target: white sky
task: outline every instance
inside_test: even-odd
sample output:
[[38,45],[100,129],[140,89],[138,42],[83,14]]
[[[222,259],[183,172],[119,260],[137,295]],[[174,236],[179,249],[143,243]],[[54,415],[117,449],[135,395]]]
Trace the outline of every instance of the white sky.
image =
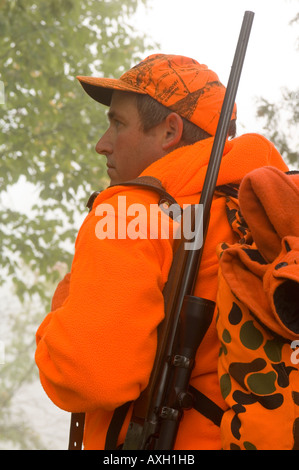
[[179,54],[191,57],[201,63],[205,63],[218,74],[221,81],[226,85],[228,80],[231,66],[245,10],[253,11],[255,15],[236,101],[238,105],[238,121],[244,131],[261,131],[261,123],[257,123],[254,116],[255,108],[253,98],[259,96],[263,96],[268,99],[278,100],[280,96],[280,89],[287,85],[292,91],[299,87],[299,53],[296,49],[296,41],[299,37],[299,30],[298,23],[290,26],[290,22],[299,11],[299,0],[147,0],[150,7],[145,11],[144,7],[139,8],[140,23],[138,27],[148,34],[156,41],[161,44],[161,52],[172,54]]

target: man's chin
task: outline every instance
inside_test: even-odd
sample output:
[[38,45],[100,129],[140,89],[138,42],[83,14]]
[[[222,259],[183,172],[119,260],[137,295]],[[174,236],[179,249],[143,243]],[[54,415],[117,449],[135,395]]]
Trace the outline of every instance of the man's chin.
[[107,173],[110,179],[110,186],[113,185],[118,184],[119,182],[119,178],[117,177],[115,168],[111,167],[109,169],[108,167]]

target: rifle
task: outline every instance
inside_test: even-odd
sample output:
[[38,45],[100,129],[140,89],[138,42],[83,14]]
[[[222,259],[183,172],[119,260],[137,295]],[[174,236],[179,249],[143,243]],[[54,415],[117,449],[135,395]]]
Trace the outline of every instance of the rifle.
[[219,171],[222,156],[245,56],[254,15],[252,11],[246,11],[244,16],[218,124],[199,204],[193,217],[192,230],[194,234],[194,246],[198,247],[196,240],[202,237],[201,247],[189,250],[184,250],[184,243],[180,243],[178,250],[174,253],[174,258],[167,282],[163,293],[165,301],[165,317],[159,330],[157,351],[155,361],[148,386],[134,403],[133,411],[123,448],[125,450],[166,450],[173,449],[182,415],[184,410],[192,408],[193,398],[189,390],[189,383],[197,350],[211,323],[216,302],[194,296],[195,285],[201,260],[209,222],[211,206]]

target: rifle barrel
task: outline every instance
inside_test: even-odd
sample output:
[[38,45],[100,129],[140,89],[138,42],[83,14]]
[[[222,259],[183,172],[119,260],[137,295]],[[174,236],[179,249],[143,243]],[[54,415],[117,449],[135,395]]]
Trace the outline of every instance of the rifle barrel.
[[[203,214],[202,218],[203,230],[203,246],[206,237],[212,201],[218,177],[223,152],[228,133],[228,129],[232,114],[239,83],[251,30],[254,17],[254,13],[250,11],[245,11],[243,20],[227,86],[219,120],[203,187],[199,204],[203,204]],[[189,268],[190,272],[186,272],[187,283],[186,289],[191,295],[194,291],[198,269],[201,260],[202,250],[191,250],[188,255],[189,258],[186,264]]]

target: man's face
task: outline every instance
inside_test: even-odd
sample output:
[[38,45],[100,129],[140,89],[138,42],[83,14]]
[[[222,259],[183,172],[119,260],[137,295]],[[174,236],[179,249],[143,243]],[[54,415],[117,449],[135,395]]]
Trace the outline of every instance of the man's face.
[[161,141],[157,127],[146,133],[143,132],[139,115],[137,108],[136,98],[134,94],[125,92],[114,91],[112,97],[110,108],[108,115],[110,124],[108,129],[96,145],[96,151],[100,154],[105,155],[107,159],[108,174],[112,184],[116,184],[130,180],[139,176],[142,171],[155,161],[163,156],[165,152],[161,148]]

